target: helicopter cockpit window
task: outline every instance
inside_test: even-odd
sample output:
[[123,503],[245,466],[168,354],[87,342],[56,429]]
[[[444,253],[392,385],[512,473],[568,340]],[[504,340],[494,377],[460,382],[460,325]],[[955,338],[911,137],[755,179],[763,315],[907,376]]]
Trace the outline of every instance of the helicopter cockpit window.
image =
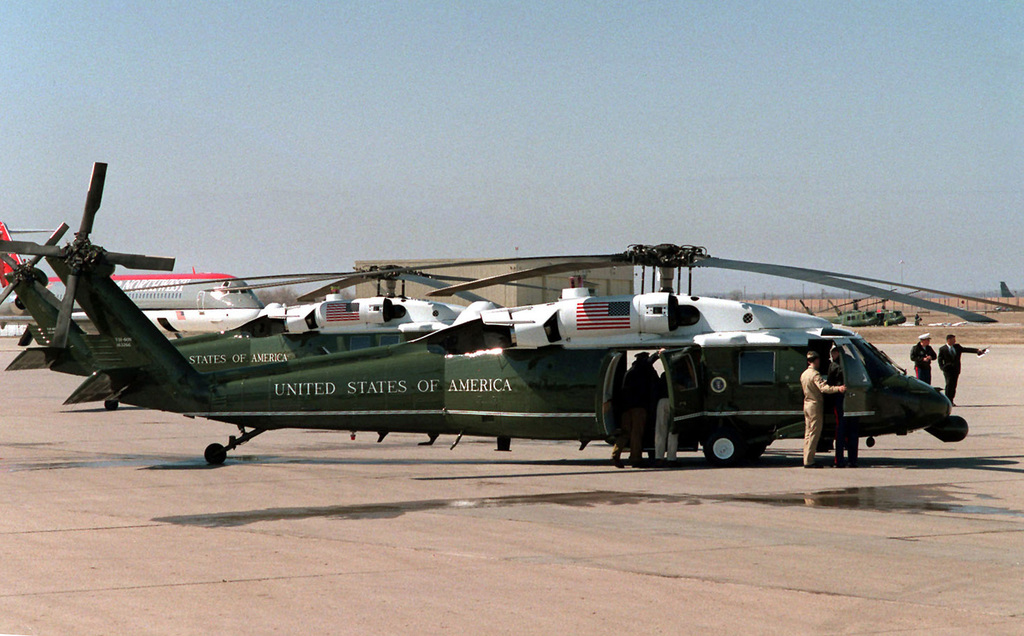
[[861,355],[863,364],[872,378],[883,378],[901,374],[899,369],[892,364],[885,355],[868,342],[860,339],[854,339],[852,342]]
[[748,385],[769,384],[775,384],[775,352],[769,351],[745,351],[740,353],[739,362],[739,383]]

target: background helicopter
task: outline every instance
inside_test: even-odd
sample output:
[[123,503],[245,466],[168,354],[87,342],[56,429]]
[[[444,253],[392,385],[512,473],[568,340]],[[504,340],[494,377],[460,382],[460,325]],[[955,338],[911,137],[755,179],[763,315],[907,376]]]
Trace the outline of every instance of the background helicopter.
[[[837,304],[827,299],[828,304],[832,307],[836,315],[828,318],[835,324],[853,328],[873,326],[892,326],[906,323],[906,318],[901,310],[886,310],[884,300],[855,299],[847,302]],[[880,309],[870,310],[861,308],[861,303],[870,306],[881,304]],[[808,314],[815,315],[813,311],[800,299],[800,303]],[[851,306],[853,308],[845,310],[841,307]]]
[[[583,443],[606,438],[615,427],[617,382],[628,350],[672,347],[663,353],[674,420],[684,440],[700,442],[709,461],[725,465],[758,455],[774,439],[802,435],[799,398],[792,390],[807,349],[841,347],[853,391],[846,395],[865,435],[903,433],[923,427],[948,442],[964,438],[967,422],[949,415],[949,402],[932,388],[904,375],[862,338],[811,316],[752,304],[673,294],[670,283],[678,268],[698,266],[738,267],[740,262],[709,258],[703,249],[691,246],[634,246],[623,254],[569,258],[547,271],[630,263],[657,268],[662,291],[619,297],[592,297],[584,290],[569,290],[561,300],[541,306],[485,311],[475,318],[407,343],[212,373],[201,373],[149,323],[110,278],[115,263],[167,268],[171,259],[109,253],[89,243],[89,228],[100,201],[91,187],[80,232],[69,246],[19,244],[20,251],[46,257],[113,348],[93,357],[99,368],[69,399],[68,403],[117,398],[129,403],[233,423],[242,431],[225,446],[212,443],[204,455],[212,463],[223,462],[228,451],[268,430],[291,427],[377,431],[382,439],[389,431],[466,434],[509,438],[575,439]],[[58,309],[51,349],[65,346],[71,329],[67,298]],[[30,269],[18,276],[19,293],[28,296],[36,282]],[[816,279],[840,276],[782,267]],[[460,285],[463,289],[493,283],[494,278]],[[762,270],[776,266],[744,264]]]

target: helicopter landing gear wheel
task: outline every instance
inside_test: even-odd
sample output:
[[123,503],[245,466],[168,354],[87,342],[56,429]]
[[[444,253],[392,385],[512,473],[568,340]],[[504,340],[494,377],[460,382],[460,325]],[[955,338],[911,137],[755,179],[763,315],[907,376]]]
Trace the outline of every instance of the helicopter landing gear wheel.
[[109,411],[112,411],[117,409],[119,405],[119,400],[104,400],[104,408]]
[[212,465],[222,465],[226,459],[227,452],[230,451],[265,431],[267,429],[253,429],[246,431],[245,427],[238,425],[241,436],[230,436],[228,445],[224,446],[216,443],[211,444],[204,450],[204,457],[207,462]]
[[730,425],[722,425],[710,434],[703,444],[703,452],[708,462],[715,466],[723,467],[734,466],[747,457],[748,449],[747,445],[737,430]]
[[224,446],[218,443],[212,443],[204,450],[204,457],[207,462],[212,465],[222,465],[226,459],[227,452]]
[[765,451],[769,444],[767,443],[757,443],[753,444],[749,444],[745,455],[745,459],[750,462],[755,462],[759,460]]
[[866,446],[870,448],[874,446],[875,444],[875,440],[873,436],[872,437],[868,437],[866,441]]

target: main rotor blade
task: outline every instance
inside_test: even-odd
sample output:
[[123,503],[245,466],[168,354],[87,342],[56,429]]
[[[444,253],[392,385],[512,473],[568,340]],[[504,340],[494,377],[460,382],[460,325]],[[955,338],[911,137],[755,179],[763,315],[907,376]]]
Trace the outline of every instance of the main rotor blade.
[[[936,289],[909,284],[842,273],[814,270],[790,266],[768,264],[722,259],[711,257],[697,262],[695,266],[719,267],[744,271],[758,271],[746,266],[753,266],[776,269],[780,271],[807,273],[818,273],[837,278],[870,282],[937,294],[996,306],[1015,311],[1024,311],[1024,306]],[[797,277],[788,273],[771,273],[769,274],[785,277]],[[724,265],[718,263],[727,263],[736,264],[736,266]]]
[[[55,245],[63,236],[69,228],[66,223],[62,223],[51,235],[47,240],[44,245],[49,246]],[[15,287],[16,283],[11,281],[0,294],[0,303],[7,299]],[[0,252],[0,259],[12,269],[16,269],[19,265],[5,253]],[[43,257],[42,255],[35,255],[26,263],[29,268],[35,267]]]
[[51,246],[56,245],[69,229],[67,224],[62,222],[58,228],[52,232],[49,238],[45,241],[44,245]]
[[107,163],[95,162],[93,169],[79,233],[80,235],[87,236],[91,233],[95,216],[101,204],[102,196],[107,168]]
[[[411,274],[403,274],[400,278],[409,282],[417,283],[429,287],[438,288],[446,286],[446,283],[434,279],[429,277]],[[471,292],[466,291],[453,294],[461,298],[470,302],[483,301],[488,300]]]
[[[12,279],[4,288],[2,292],[0,292],[0,304],[11,294],[16,284]],[[0,261],[1,261],[13,270],[20,265],[12,259],[6,254],[0,252]]]
[[[246,282],[256,280],[278,280],[279,282],[266,284],[260,287],[252,286],[231,286],[230,289],[237,291],[243,291],[256,288],[281,286],[302,284],[336,278],[340,276],[348,275],[353,272],[331,272],[320,274],[281,274],[209,279],[196,280],[195,282],[211,285],[234,282]],[[161,285],[147,286],[146,290],[153,290],[176,287],[180,287],[182,283],[178,281]],[[205,291],[215,291],[222,288],[211,288]]]
[[37,243],[25,241],[8,241],[0,240],[0,251],[7,253],[11,253],[52,257],[58,257],[62,255],[62,249],[53,245],[41,245]]
[[[56,245],[69,229],[67,224],[62,222],[56,230],[52,232],[50,236],[43,245],[50,246]],[[27,264],[29,268],[35,267],[42,259],[44,255],[35,255],[29,260]]]
[[[351,275],[335,279],[328,284],[306,293],[296,299],[301,302],[311,302],[317,298],[322,297],[330,293],[335,289],[340,289],[368,282],[375,281],[382,278],[381,273],[365,272],[358,272]],[[390,274],[398,270],[384,270]],[[409,269],[409,271],[415,271],[408,268],[402,268],[402,270]],[[307,282],[314,282],[310,278]]]
[[[229,289],[236,292],[245,291],[249,291],[268,288],[281,287],[292,285],[301,285],[324,280],[337,278],[337,274],[331,274],[328,276],[314,276],[297,279],[281,280],[274,282],[249,285],[250,284],[225,287],[211,287],[204,290],[209,292],[222,291]],[[226,279],[240,282],[249,280],[249,278]],[[201,281],[208,283],[215,283],[219,281]],[[157,289],[160,287],[154,286],[146,289]],[[262,277],[254,277],[251,279],[258,279]]]
[[68,333],[70,328],[71,316],[73,309],[79,276],[78,271],[72,271],[68,277],[65,287],[65,294],[62,299],[58,316],[57,322],[51,342],[51,346],[57,348],[63,348],[66,346]]
[[[711,257],[696,262],[695,267],[708,267],[737,270],[795,279],[876,296],[943,313],[953,314],[971,322],[998,322],[988,316],[918,298],[892,290],[856,282],[846,278],[895,285],[899,284],[880,280],[788,266],[741,261]],[[976,299],[936,290],[904,285],[906,287],[948,295],[954,297],[983,301],[985,299]],[[1019,310],[1018,306],[1011,306]]]
[[175,262],[175,258],[150,256],[135,254],[126,254],[122,253],[106,252],[104,257],[109,263],[118,264],[130,269],[141,269],[148,270],[169,271],[173,270]]
[[605,268],[623,265],[623,261],[610,261],[606,259],[588,261],[578,261],[540,266],[534,268],[497,275],[468,282],[449,286],[428,292],[427,296],[433,297],[442,296],[449,296],[458,292],[501,284],[516,280],[572,271]]
[[[494,265],[548,261],[588,263],[596,261],[608,262],[607,266],[628,263],[622,253],[613,254],[525,257],[494,258],[484,259],[451,261],[435,263],[424,262],[419,264],[382,270],[391,274],[419,273],[428,272],[433,270],[460,267],[470,267],[484,265]],[[345,279],[340,279],[302,296],[298,300],[306,302],[329,293],[331,289],[350,286],[354,284]],[[578,266],[581,270],[586,267]],[[562,271],[573,271],[571,269]]]
[[17,284],[13,282],[9,282],[0,293],[0,303],[4,302],[13,291],[16,285]]

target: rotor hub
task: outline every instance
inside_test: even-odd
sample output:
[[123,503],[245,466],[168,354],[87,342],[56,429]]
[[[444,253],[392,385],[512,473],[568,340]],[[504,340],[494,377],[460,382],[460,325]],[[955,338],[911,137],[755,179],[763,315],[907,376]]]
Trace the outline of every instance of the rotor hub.
[[10,284],[15,285],[23,283],[35,281],[45,286],[47,282],[46,274],[30,263],[20,263],[4,276]]
[[103,248],[92,244],[88,237],[78,234],[74,241],[65,246],[61,257],[72,271],[93,271],[100,264],[104,262],[104,256],[106,252]]
[[693,267],[696,262],[709,256],[706,248],[701,246],[668,244],[648,245],[634,244],[623,254],[624,258],[632,264],[646,267],[669,268]]

